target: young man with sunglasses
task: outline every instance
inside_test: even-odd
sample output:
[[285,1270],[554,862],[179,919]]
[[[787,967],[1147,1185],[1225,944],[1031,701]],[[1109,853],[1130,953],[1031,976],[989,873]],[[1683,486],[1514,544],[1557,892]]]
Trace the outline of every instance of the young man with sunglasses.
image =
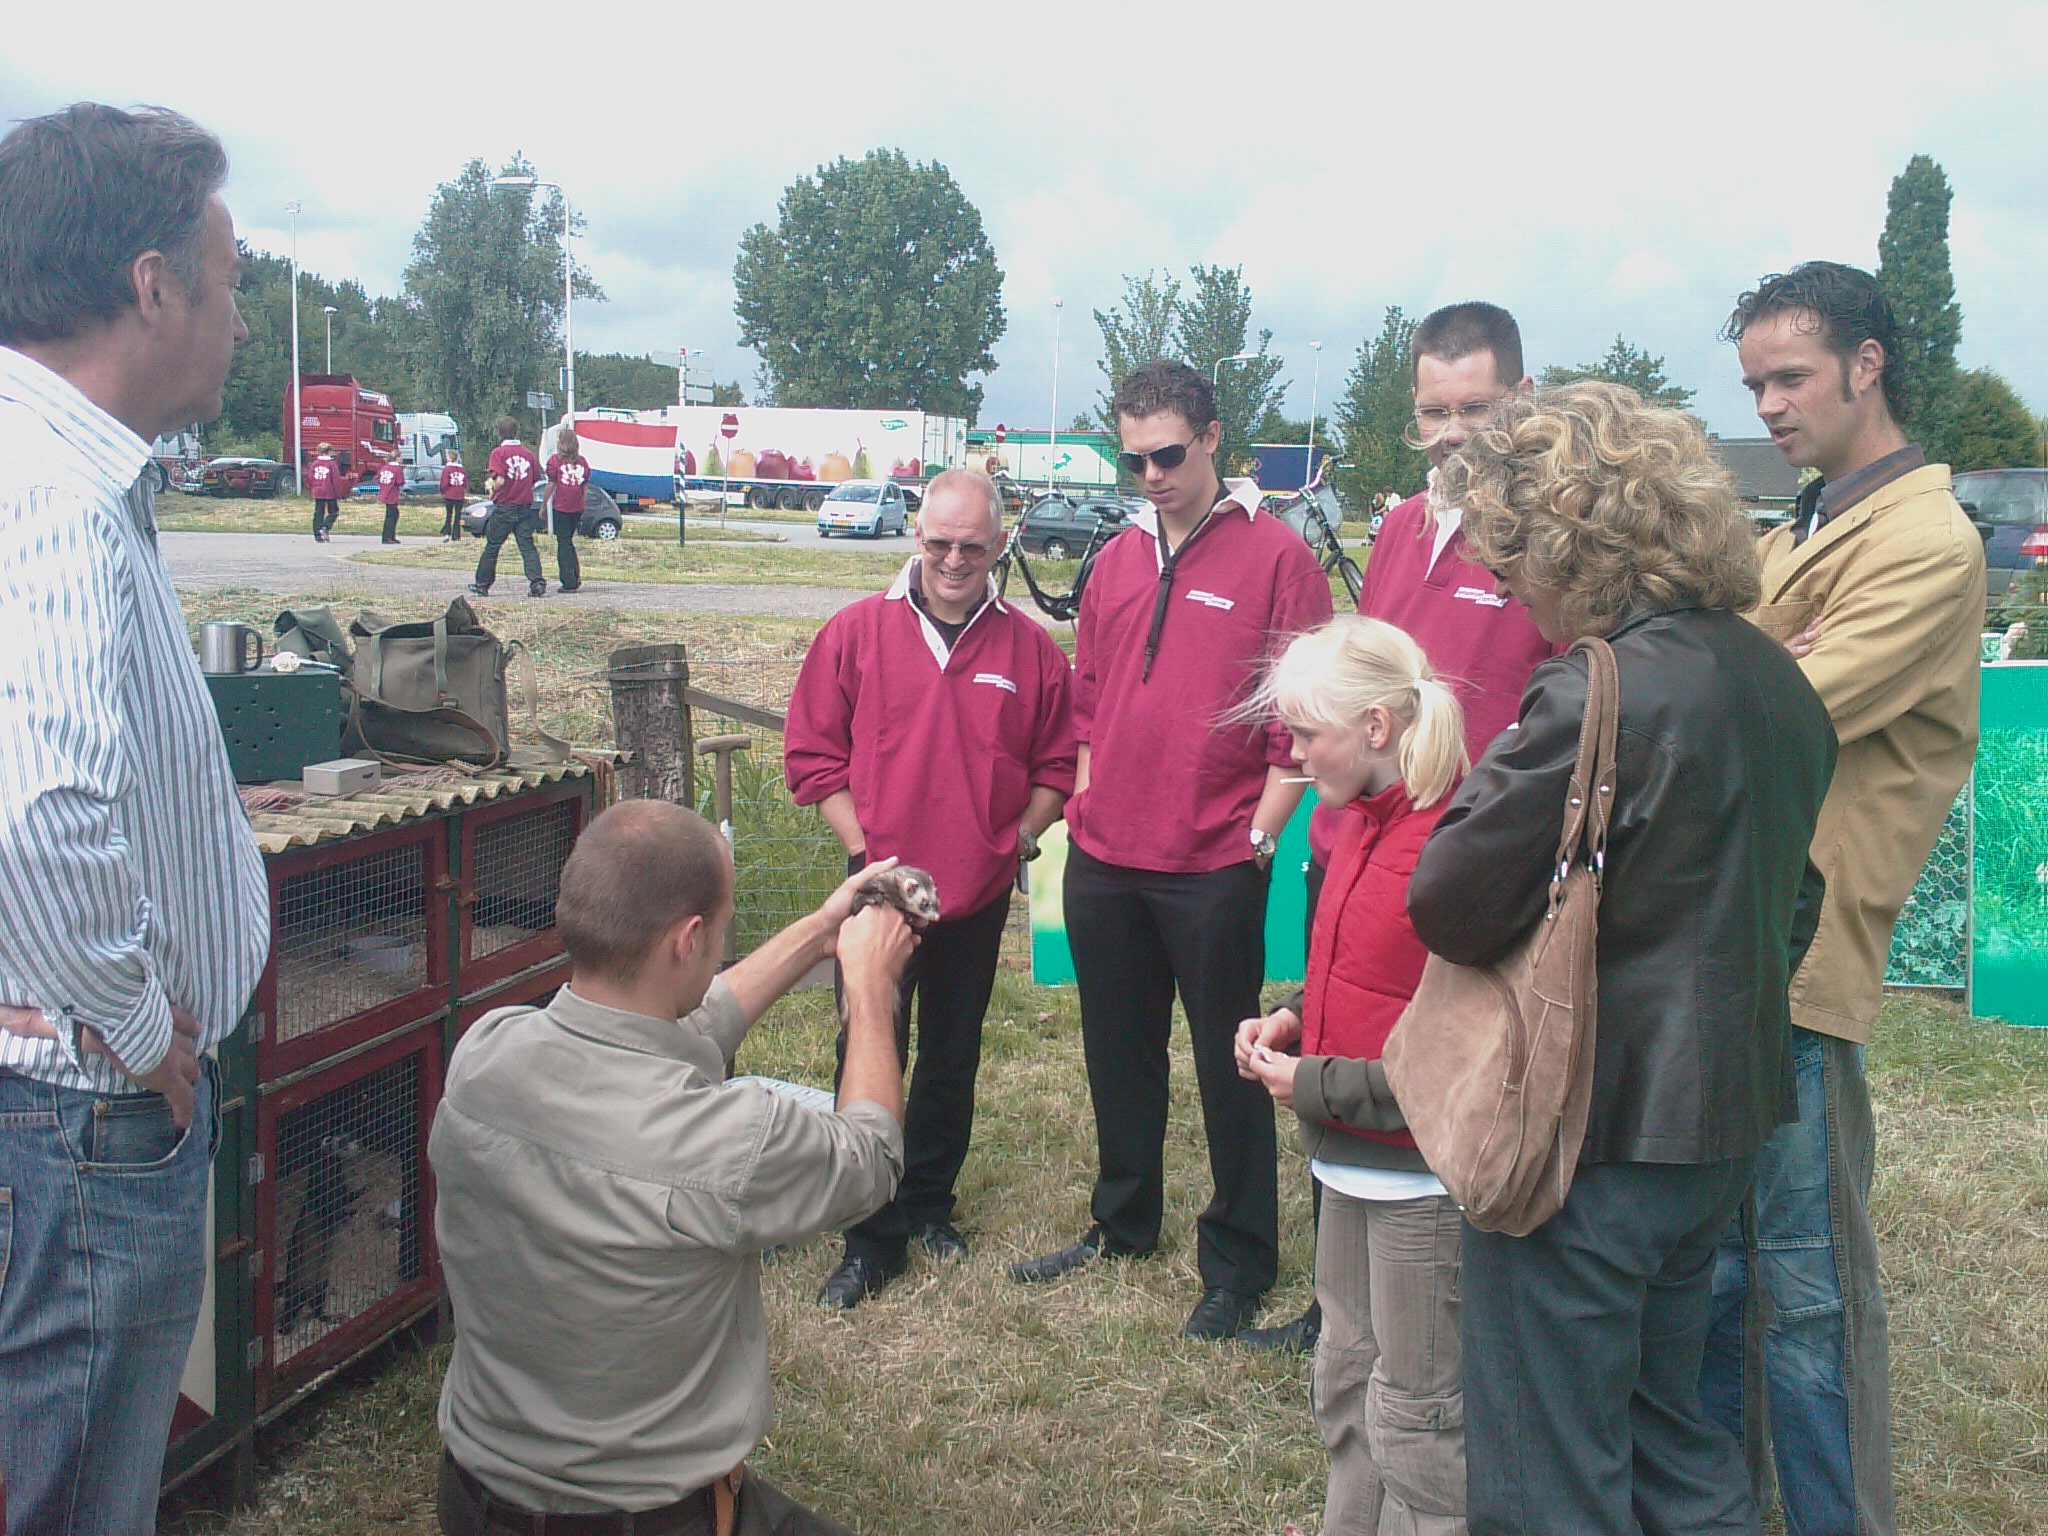
[[[1559,649],[1542,638],[1524,608],[1499,596],[1493,576],[1466,554],[1459,508],[1445,505],[1432,492],[1436,470],[1490,419],[1503,400],[1531,391],[1518,325],[1508,310],[1475,300],[1440,308],[1418,325],[1411,347],[1414,435],[1432,464],[1430,488],[1387,509],[1364,574],[1358,611],[1402,628],[1421,644],[1435,671],[1450,680],[1464,711],[1468,754],[1476,762],[1487,744],[1516,719],[1521,695],[1535,666]],[[1321,1334],[1320,1309],[1313,1303],[1304,1315],[1284,1325],[1253,1331],[1243,1341],[1253,1347],[1293,1351],[1311,1350]],[[1320,808],[1311,823],[1308,918],[1310,927],[1335,834],[1336,812]]]
[[1187,365],[1159,359],[1132,370],[1114,396],[1125,467],[1154,505],[1099,553],[1077,620],[1075,718],[1081,745],[1063,892],[1100,1153],[1090,1228],[1072,1245],[1011,1268],[1017,1281],[1051,1281],[1106,1255],[1143,1255],[1156,1247],[1162,1221],[1171,1007],[1177,990],[1189,1018],[1215,1192],[1198,1221],[1198,1260],[1205,1291],[1184,1328],[1190,1337],[1229,1339],[1242,1333],[1278,1274],[1275,1118],[1262,1088],[1236,1074],[1233,1051],[1237,1021],[1258,1013],[1269,868],[1278,836],[1301,797],[1284,728],[1221,724],[1289,636],[1330,619],[1330,585],[1304,541],[1288,525],[1260,513],[1253,481],[1221,482],[1214,462],[1220,435],[1211,383]]
[[954,1187],[969,1147],[983,1022],[1019,864],[1036,856],[1038,836],[1059,818],[1074,781],[1075,753],[1067,659],[1039,623],[996,597],[989,573],[1004,544],[999,492],[986,475],[955,469],[932,480],[917,519],[919,550],[887,591],[845,608],[822,628],[806,657],[789,707],[784,769],[795,801],[817,806],[847,851],[850,870],[889,856],[932,872],[944,915],[924,931],[904,978],[895,1020],[899,1058],[908,1056],[912,997],[917,999],[918,1055],[906,1105],[904,1179],[891,1202],[846,1232],[845,1254],[819,1293],[822,1306],[850,1310],[906,1268],[911,1237],[938,1261],[964,1257],[968,1245],[954,1225]]

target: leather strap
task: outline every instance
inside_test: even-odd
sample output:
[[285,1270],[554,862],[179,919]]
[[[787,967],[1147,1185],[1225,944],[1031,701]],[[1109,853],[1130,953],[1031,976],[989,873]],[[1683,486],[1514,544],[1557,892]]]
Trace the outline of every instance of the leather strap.
[[1577,759],[1571,777],[1549,895],[1549,909],[1553,916],[1563,897],[1565,878],[1573,863],[1583,856],[1594,873],[1597,892],[1604,869],[1604,853],[1612,812],[1618,720],[1618,674],[1612,648],[1603,638],[1583,637],[1572,648],[1586,652],[1589,666],[1588,694],[1580,728]]
[[504,644],[504,654],[508,675],[516,669],[524,697],[524,707],[529,734],[541,744],[537,748],[508,755],[530,761],[537,755],[542,762],[555,763],[568,761],[573,753],[569,744],[544,730],[539,723],[539,690],[536,672],[530,654],[521,642],[516,640]]

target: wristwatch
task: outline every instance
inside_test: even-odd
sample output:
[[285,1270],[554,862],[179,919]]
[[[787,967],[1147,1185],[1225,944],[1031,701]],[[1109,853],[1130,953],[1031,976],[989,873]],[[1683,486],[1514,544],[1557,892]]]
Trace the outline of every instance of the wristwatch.
[[1271,833],[1254,827],[1249,834],[1254,860],[1258,868],[1263,871],[1269,868],[1278,850],[1278,839]]
[[1017,844],[1019,863],[1027,863],[1035,860],[1040,854],[1039,836],[1019,826],[1017,834]]

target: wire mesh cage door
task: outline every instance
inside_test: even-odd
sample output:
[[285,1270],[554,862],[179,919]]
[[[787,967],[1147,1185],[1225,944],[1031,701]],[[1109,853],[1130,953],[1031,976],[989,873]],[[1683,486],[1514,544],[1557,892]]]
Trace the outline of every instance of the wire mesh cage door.
[[1967,983],[1971,943],[1974,795],[1972,782],[1966,782],[1948,813],[1936,843],[1897,920],[1887,963],[1885,984],[1963,992]]
[[459,1040],[480,1018],[497,1009],[518,1006],[545,1006],[570,978],[571,964],[565,956],[544,963],[476,996],[462,999],[454,1011],[453,1039]]
[[259,1253],[253,1320],[260,1353],[255,1376],[258,1410],[275,1405],[297,1386],[356,1356],[433,1304],[440,1274],[432,1239],[432,1185],[425,1144],[441,1091],[441,1018],[436,1018],[264,1095],[259,1104],[255,1199]]
[[553,918],[562,867],[589,814],[590,781],[576,780],[521,794],[464,812],[460,824],[457,904],[459,937],[458,996],[467,997],[560,953]]
[[449,914],[445,819],[436,818],[273,857],[269,862],[273,932],[271,955],[258,994],[257,1072],[260,1081],[271,1082],[447,1006]]

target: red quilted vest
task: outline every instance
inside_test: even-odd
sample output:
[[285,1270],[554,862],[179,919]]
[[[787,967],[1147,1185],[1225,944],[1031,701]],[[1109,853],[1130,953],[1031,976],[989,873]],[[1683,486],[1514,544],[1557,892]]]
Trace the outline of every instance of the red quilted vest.
[[[1425,842],[1449,802],[1449,795],[1427,809],[1417,809],[1402,784],[1342,807],[1330,868],[1320,895],[1308,959],[1303,1004],[1302,1054],[1378,1060],[1392,1029],[1419,984],[1428,953],[1408,919],[1405,894]],[[1416,1146],[1408,1132],[1373,1132],[1335,1124],[1331,1128],[1392,1145]]]

